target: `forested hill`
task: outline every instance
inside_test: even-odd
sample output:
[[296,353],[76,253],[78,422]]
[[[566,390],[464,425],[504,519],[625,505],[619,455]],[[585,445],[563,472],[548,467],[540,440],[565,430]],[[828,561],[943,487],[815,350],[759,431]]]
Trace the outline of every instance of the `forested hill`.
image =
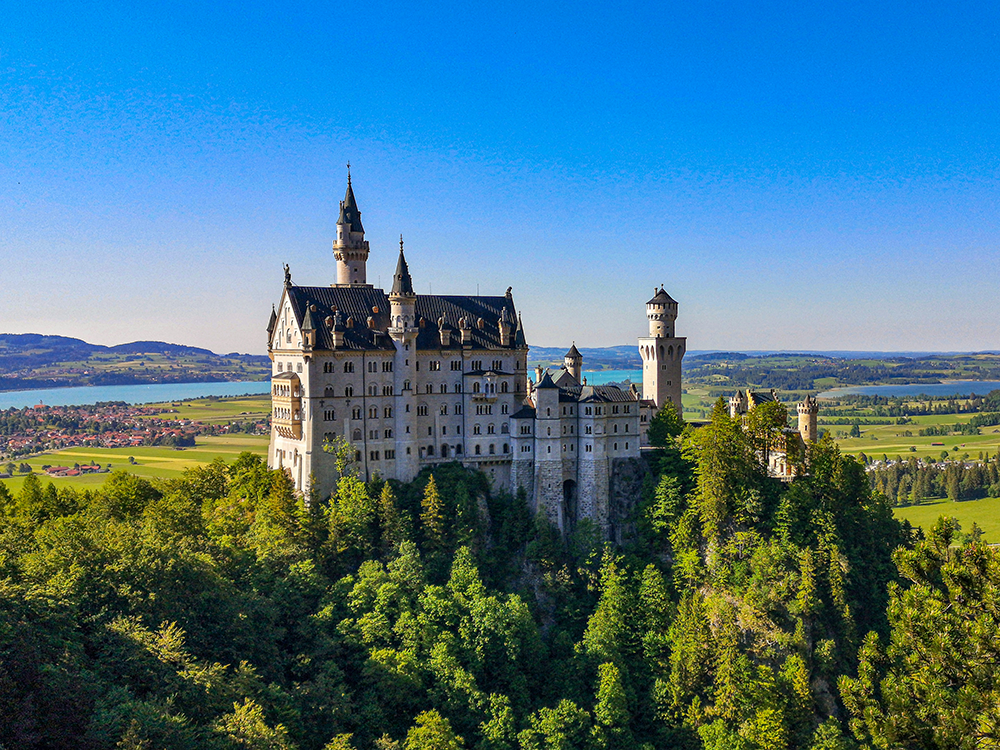
[[454,464],[436,466],[409,484],[363,482],[350,471],[351,450],[338,454],[343,475],[332,497],[298,498],[287,475],[250,455],[190,471],[180,479],[154,483],[120,472],[93,493],[43,485],[32,475],[14,498],[0,486],[0,746],[28,750],[56,747],[104,748],[342,750],[851,750],[859,747],[985,747],[974,740],[997,725],[996,566],[991,550],[974,539],[951,551],[948,527],[924,543],[895,521],[884,498],[873,494],[862,467],[826,440],[798,459],[808,474],[788,485],[768,478],[757,448],[782,433],[765,409],[745,428],[720,407],[709,425],[677,435],[676,420],[658,418],[651,433],[664,446],[649,460],[649,478],[629,518],[616,518],[621,545],[603,544],[599,529],[583,521],[564,539],[543,516],[532,518],[524,496],[493,491],[485,477]]
[[109,385],[141,383],[252,379],[265,377],[269,370],[269,360],[264,356],[233,353],[220,355],[206,349],[157,341],[139,341],[112,346],[92,344],[77,338],[36,334],[0,334],[0,390],[54,387],[76,385]]

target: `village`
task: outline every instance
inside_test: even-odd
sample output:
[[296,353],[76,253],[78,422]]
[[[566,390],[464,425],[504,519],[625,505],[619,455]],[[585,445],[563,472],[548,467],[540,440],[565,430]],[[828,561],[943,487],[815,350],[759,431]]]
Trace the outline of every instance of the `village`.
[[[123,448],[139,446],[163,446],[186,447],[193,446],[197,435],[219,435],[234,432],[249,432],[253,434],[267,434],[270,425],[267,420],[235,420],[222,424],[207,423],[197,420],[164,417],[163,414],[178,413],[178,403],[165,410],[162,405],[129,405],[122,401],[83,406],[52,406],[41,404],[32,407],[0,411],[0,461],[9,461],[48,451],[76,447],[103,448]],[[98,466],[52,467],[46,470],[57,475],[76,476],[69,473],[59,475],[58,471],[86,473],[100,471]],[[6,476],[0,466],[0,478]]]

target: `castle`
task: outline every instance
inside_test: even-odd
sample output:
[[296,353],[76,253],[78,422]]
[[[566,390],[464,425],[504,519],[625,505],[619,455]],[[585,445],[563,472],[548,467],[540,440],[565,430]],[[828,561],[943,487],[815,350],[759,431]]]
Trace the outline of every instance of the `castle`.
[[574,345],[566,354],[563,367],[553,372],[538,368],[534,382],[528,378],[526,335],[509,287],[503,296],[416,295],[401,239],[396,269],[389,293],[366,282],[366,266],[370,251],[349,174],[345,198],[341,203],[333,249],[338,281],[330,286],[297,286],[286,265],[283,291],[268,324],[268,353],[272,363],[272,427],[268,456],[269,467],[288,469],[298,491],[330,494],[338,478],[334,457],[322,448],[339,437],[350,445],[362,476],[411,481],[423,467],[456,461],[485,473],[496,488],[525,491],[534,511],[544,512],[563,531],[585,517],[607,530],[610,487],[619,468],[638,459],[650,418],[668,401],[681,411],[681,366],[687,339],[674,335],[678,304],[661,287],[646,304],[650,335],[638,339],[643,366],[643,389],[588,384],[582,373],[582,357]]
[[[776,437],[767,445],[761,458],[765,461],[769,475],[787,481],[793,479],[801,463],[792,459],[796,456],[803,456],[806,445],[818,439],[818,403],[815,397],[809,396],[797,404],[798,431],[784,427]],[[739,391],[729,399],[730,415],[733,419],[744,417],[763,403],[778,403],[776,391]]]

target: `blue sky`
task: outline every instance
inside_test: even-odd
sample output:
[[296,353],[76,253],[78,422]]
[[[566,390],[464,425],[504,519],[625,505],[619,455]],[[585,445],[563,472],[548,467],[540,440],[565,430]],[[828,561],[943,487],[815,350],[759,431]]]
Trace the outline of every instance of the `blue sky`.
[[348,159],[372,251],[368,280],[389,284],[401,232],[418,292],[500,294],[511,285],[532,344],[598,346],[629,343],[645,329],[644,303],[659,282],[681,303],[678,330],[694,349],[984,350],[1000,348],[997,313],[1000,284],[1000,5],[974,2],[760,3],[112,3],[6,3],[0,28],[0,251],[5,262],[0,331],[57,333],[109,344],[160,338],[227,351],[264,351],[264,327],[287,261],[298,284],[328,284],[336,279],[330,247]]

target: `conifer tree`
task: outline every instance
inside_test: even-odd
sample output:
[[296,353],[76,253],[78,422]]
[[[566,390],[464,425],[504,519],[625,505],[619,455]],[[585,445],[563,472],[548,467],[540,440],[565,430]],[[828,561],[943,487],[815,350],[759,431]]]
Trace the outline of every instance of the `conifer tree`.
[[444,511],[444,505],[437,488],[434,476],[430,475],[429,481],[425,488],[421,504],[421,526],[425,543],[431,552],[444,552],[446,545],[446,535]]

